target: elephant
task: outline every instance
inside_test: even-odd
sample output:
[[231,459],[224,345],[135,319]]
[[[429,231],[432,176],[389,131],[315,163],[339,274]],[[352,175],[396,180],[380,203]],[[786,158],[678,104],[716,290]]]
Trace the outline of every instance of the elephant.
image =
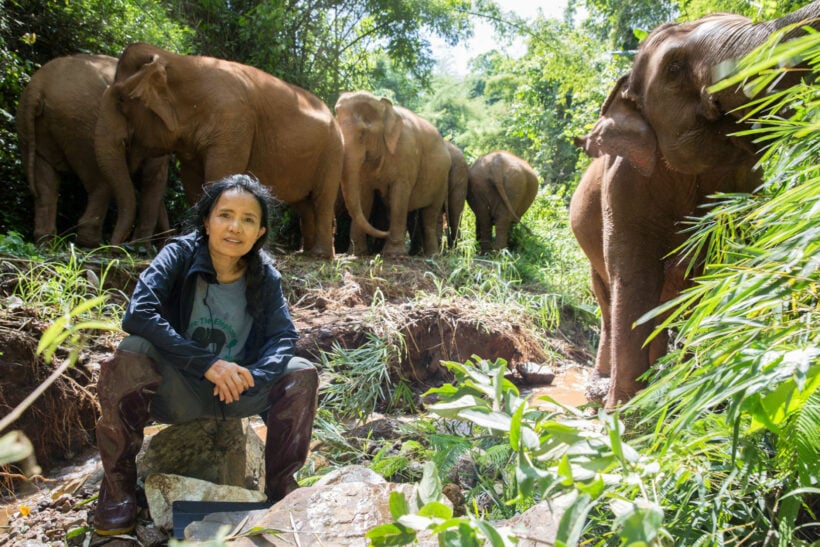
[[[716,92],[710,91],[710,86],[719,80],[719,74],[735,61],[766,41],[773,32],[793,24],[801,23],[787,38],[804,32],[802,26],[820,27],[820,0],[816,0],[796,11],[776,20],[754,23],[744,16],[724,13],[709,15],[692,22],[664,24],[654,29],[641,44],[634,59],[630,75],[622,90],[624,99],[634,104],[641,117],[637,124],[645,125],[652,134],[660,155],[671,168],[682,173],[701,174],[728,163],[742,162],[749,153],[756,153],[750,137],[727,136],[743,128],[736,124],[743,114],[742,106],[750,100],[739,85]],[[633,154],[633,160],[641,162],[642,172],[649,173],[656,156],[649,147]],[[796,84],[805,72],[799,70],[785,71],[777,85],[780,89]]]
[[451,158],[451,166],[448,177],[448,193],[446,205],[446,214],[448,226],[448,245],[452,250],[460,237],[460,223],[467,196],[469,175],[469,167],[462,151],[453,142],[445,141]]
[[[113,190],[103,178],[95,157],[94,136],[101,98],[114,78],[117,59],[106,55],[77,54],[52,59],[35,72],[19,99],[16,121],[25,172],[35,205],[34,238],[39,241],[56,234],[57,205],[61,175],[75,173],[88,193],[87,205],[77,225],[77,244],[96,248],[103,240],[103,226]],[[140,180],[141,194],[140,215],[134,238],[147,240],[157,232],[169,230],[167,215],[162,200],[167,185],[168,157],[162,156],[143,160],[132,158],[130,174]],[[111,243],[118,244],[125,242],[125,237],[112,237]]]
[[[513,223],[517,223],[532,204],[538,191],[538,177],[530,165],[523,159],[507,151],[499,150],[480,157],[469,168],[468,188],[466,200],[476,217],[476,234],[482,254],[508,247],[509,230]],[[495,236],[492,235],[495,226]]]
[[[590,133],[575,142],[596,160],[588,166],[570,202],[570,225],[579,244],[590,261],[593,291],[601,309],[601,335],[596,356],[596,372],[610,379],[603,406],[610,410],[629,400],[646,385],[640,377],[666,352],[668,335],[664,332],[646,344],[661,317],[636,323],[650,311],[679,294],[688,284],[692,268],[696,272],[703,257],[683,257],[673,253],[687,239],[680,229],[694,217],[705,214],[715,193],[752,193],[761,183],[761,173],[754,168],[760,156],[750,139],[732,134],[744,128],[739,113],[749,98],[736,88],[710,93],[718,64],[739,57],[765,41],[775,28],[820,15],[820,2],[815,2],[779,20],[756,24],[740,16],[728,14],[710,15],[690,23],[663,25],[652,31],[640,46],[629,73],[621,77],[606,100]],[[792,71],[779,82],[779,86],[790,85],[797,76]]]
[[212,57],[176,54],[146,43],[134,43],[125,48],[119,59],[114,81],[104,94],[95,134],[96,153],[102,172],[111,184],[121,212],[116,232],[124,233],[134,212],[134,196],[129,183],[123,147],[125,143],[153,154],[175,153],[180,165],[180,173],[187,199],[192,203],[200,196],[206,183],[234,173],[251,173],[270,189],[275,198],[293,207],[300,219],[303,251],[308,255],[327,258],[334,257],[333,236],[334,208],[342,173],[343,144],[341,131],[329,108],[312,93],[251,66]]
[[[365,235],[386,239],[382,252],[383,257],[408,255],[405,239],[408,212],[420,209],[423,232],[423,251],[426,256],[438,253],[441,242],[436,240],[437,224],[446,200],[451,159],[443,138],[431,124],[407,109],[394,105],[388,98],[380,98],[366,91],[343,92],[334,107],[344,136],[344,173],[342,179],[342,194],[351,219],[351,245],[353,253],[367,253]],[[376,229],[369,221],[376,192],[386,204],[389,220],[388,231]]]
[[[462,151],[451,141],[445,141],[451,160],[451,165],[448,177],[448,187],[447,198],[443,217],[439,215],[437,221],[437,241],[441,241],[444,230],[444,217],[447,221],[447,242],[448,248],[453,249],[460,236],[460,222],[466,200],[468,181],[468,171],[469,167]],[[408,230],[411,235],[411,242],[410,255],[421,254],[423,229],[419,221],[417,212],[408,214]]]

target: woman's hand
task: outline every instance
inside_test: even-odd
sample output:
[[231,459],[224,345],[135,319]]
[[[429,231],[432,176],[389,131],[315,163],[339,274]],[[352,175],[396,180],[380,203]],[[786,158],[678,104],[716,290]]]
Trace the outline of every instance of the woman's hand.
[[254,380],[249,370],[235,363],[220,359],[211,365],[205,374],[205,378],[214,384],[214,396],[218,396],[219,400],[228,404],[238,400],[241,394],[254,385]]

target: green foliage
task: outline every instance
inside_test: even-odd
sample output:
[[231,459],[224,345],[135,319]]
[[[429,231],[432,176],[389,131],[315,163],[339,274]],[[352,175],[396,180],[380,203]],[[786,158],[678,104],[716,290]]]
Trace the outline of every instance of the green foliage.
[[7,279],[12,279],[13,293],[27,305],[37,310],[41,317],[47,319],[57,319],[70,310],[79,308],[83,303],[98,297],[105,297],[105,300],[94,300],[100,306],[93,311],[100,316],[110,316],[117,322],[123,311],[124,296],[119,289],[113,289],[106,284],[108,275],[116,269],[131,264],[131,258],[127,254],[123,259],[110,256],[110,249],[102,248],[90,251],[82,251],[70,244],[65,254],[48,253],[46,257],[33,256],[34,261],[27,261],[18,266],[12,262],[11,271],[1,275]]
[[[750,133],[767,146],[764,161],[766,183],[757,196],[724,196],[722,204],[695,226],[687,248],[694,254],[706,253],[706,268],[694,287],[664,309],[668,324],[678,329],[678,350],[659,366],[651,383],[626,409],[628,422],[602,412],[592,422],[573,409],[551,412],[530,407],[503,379],[500,363],[450,364],[457,381],[433,390],[441,401],[428,407],[431,412],[468,423],[467,437],[476,438],[479,431],[507,440],[516,457],[513,465],[519,504],[547,498],[563,510],[555,545],[578,545],[594,539],[601,545],[722,545],[731,543],[805,545],[815,536],[816,517],[807,497],[818,494],[818,377],[818,244],[817,209],[820,202],[817,131],[818,95],[816,86],[802,84],[783,93],[768,94],[751,113],[758,125]],[[784,58],[804,58],[816,71],[819,34],[813,35],[749,59],[750,71],[771,79],[768,69]],[[750,81],[747,88],[764,88],[766,83]],[[406,526],[415,521],[404,516],[396,521]],[[788,112],[788,118],[771,114]]]
[[764,0],[757,2],[749,2],[745,0],[679,0],[681,19],[686,20],[692,20],[711,13],[724,12],[735,13],[747,16],[756,21],[768,20],[791,12],[809,3],[811,0]]
[[[19,418],[28,407],[53,383],[69,368],[75,365],[81,351],[85,346],[85,339],[90,331],[95,332],[116,329],[112,322],[99,316],[99,311],[103,309],[107,296],[103,295],[77,303],[72,309],[66,309],[64,313],[55,319],[44,332],[37,346],[36,353],[43,356],[46,363],[52,364],[56,352],[61,349],[66,349],[69,353],[59,366],[55,367],[49,377],[7,414],[0,419],[0,431],[4,431]],[[21,431],[12,431],[0,437],[0,465],[23,460],[32,456],[33,448],[27,437]],[[39,468],[34,467],[35,472],[39,474]]]
[[452,508],[442,502],[441,486],[433,463],[427,463],[424,468],[424,474],[418,488],[418,493],[410,503],[400,492],[391,493],[389,505],[394,522],[371,529],[366,535],[373,546],[404,545],[415,543],[418,531],[429,530],[438,537],[441,545],[475,546],[488,544],[494,546],[505,546],[512,545],[513,537],[508,529],[498,530],[481,519],[471,516],[458,518],[453,516]]
[[0,234],[0,254],[4,254],[19,257],[23,257],[33,259],[37,258],[37,249],[34,244],[24,240],[21,234],[12,231],[7,234]]
[[[244,0],[237,2],[184,2],[177,7],[175,13],[197,29],[196,48],[198,52],[253,65],[290,82],[310,90],[331,105],[342,91],[353,89],[376,89],[389,70],[401,86],[428,85],[432,66],[427,34],[437,35],[452,43],[469,31],[467,12],[470,2],[466,0],[439,0],[424,2],[380,0],[338,2],[334,0],[281,2]],[[260,37],[264,37],[264,45],[260,47]]]
[[589,9],[590,18],[583,24],[601,40],[605,41],[607,48],[619,51],[626,52],[637,49],[638,42],[633,30],[638,29],[649,30],[663,23],[672,21],[677,11],[677,2],[672,0],[633,0],[629,2],[623,2],[616,0],[583,0],[584,5]]
[[[755,127],[747,132],[766,148],[763,160],[766,183],[755,196],[721,196],[719,205],[694,225],[685,251],[706,258],[705,271],[680,298],[652,314],[665,313],[665,325],[677,330],[677,348],[655,370],[649,386],[624,409],[625,419],[600,412],[593,421],[546,398],[538,406],[521,398],[516,388],[504,382],[502,362],[448,363],[456,381],[433,390],[440,402],[428,406],[429,412],[467,425],[459,429],[472,446],[451,442],[466,454],[480,447],[494,465],[504,465],[501,480],[511,475],[510,498],[494,500],[524,509],[545,498],[562,509],[555,545],[718,545],[733,544],[808,545],[816,536],[816,515],[812,504],[818,493],[820,438],[820,339],[817,335],[820,235],[816,212],[820,203],[820,143],[815,139],[820,101],[816,85],[802,84],[786,91],[766,94],[750,110]],[[737,80],[762,72],[763,77],[745,81],[747,89],[764,89],[774,76],[770,69],[786,59],[803,59],[816,71],[820,65],[820,33],[772,49],[768,46],[739,65]],[[433,524],[447,521],[447,531],[470,528],[466,517],[437,521],[404,512],[394,518],[395,543],[405,544],[417,529],[446,530]],[[500,447],[505,439],[514,458],[506,464]]]
[[322,368],[329,373],[331,381],[320,390],[323,408],[331,412],[339,419],[356,419],[362,423],[366,422],[379,405],[387,405],[392,399],[392,390],[394,383],[391,371],[396,368],[404,351],[403,340],[399,337],[398,346],[369,332],[366,342],[359,347],[346,349],[335,343],[332,352],[322,354]]
[[33,452],[33,447],[29,439],[20,431],[11,431],[0,437],[0,465],[21,461],[31,456]]

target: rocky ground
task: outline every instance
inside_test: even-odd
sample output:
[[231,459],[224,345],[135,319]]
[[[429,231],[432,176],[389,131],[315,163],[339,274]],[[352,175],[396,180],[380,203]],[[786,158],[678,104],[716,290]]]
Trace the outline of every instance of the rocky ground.
[[[448,371],[439,364],[443,360],[464,361],[474,355],[489,358],[503,357],[510,365],[512,377],[524,387],[527,383],[515,371],[517,366],[529,362],[551,366],[557,375],[547,394],[571,404],[583,404],[590,359],[590,333],[565,317],[559,331],[545,332],[529,322],[514,306],[481,302],[452,295],[440,281],[448,276],[433,262],[411,258],[388,262],[341,259],[331,263],[290,256],[278,258],[293,316],[301,335],[298,353],[319,363],[322,351],[360,346],[372,334],[394,340],[399,333],[407,351],[393,366],[395,374],[411,380],[415,395],[448,380]],[[30,466],[6,468],[0,477],[0,545],[112,545],[130,540],[104,540],[86,532],[100,478],[99,459],[93,445],[93,427],[99,412],[94,391],[100,361],[117,346],[121,333],[110,333],[90,338],[76,365],[51,386],[12,427],[23,430],[34,445],[39,473],[32,479],[22,478],[38,470]],[[9,260],[0,274],[0,415],[5,415],[47,378],[51,370],[36,353],[37,344],[47,324],[38,310],[30,309],[12,295],[18,272],[26,266]],[[135,271],[110,272],[106,279],[128,294],[136,275]],[[142,544],[161,544],[166,538],[141,538]],[[55,363],[67,356],[58,354]]]

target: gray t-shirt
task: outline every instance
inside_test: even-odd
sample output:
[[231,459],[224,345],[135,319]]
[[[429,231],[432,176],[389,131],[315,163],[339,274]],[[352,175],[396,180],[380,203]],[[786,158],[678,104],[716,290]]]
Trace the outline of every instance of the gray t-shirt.
[[252,324],[252,319],[247,310],[246,291],[246,280],[244,274],[239,280],[228,284],[208,284],[202,278],[198,278],[190,321],[185,333],[186,337],[205,347],[224,360],[235,362],[241,358]]

